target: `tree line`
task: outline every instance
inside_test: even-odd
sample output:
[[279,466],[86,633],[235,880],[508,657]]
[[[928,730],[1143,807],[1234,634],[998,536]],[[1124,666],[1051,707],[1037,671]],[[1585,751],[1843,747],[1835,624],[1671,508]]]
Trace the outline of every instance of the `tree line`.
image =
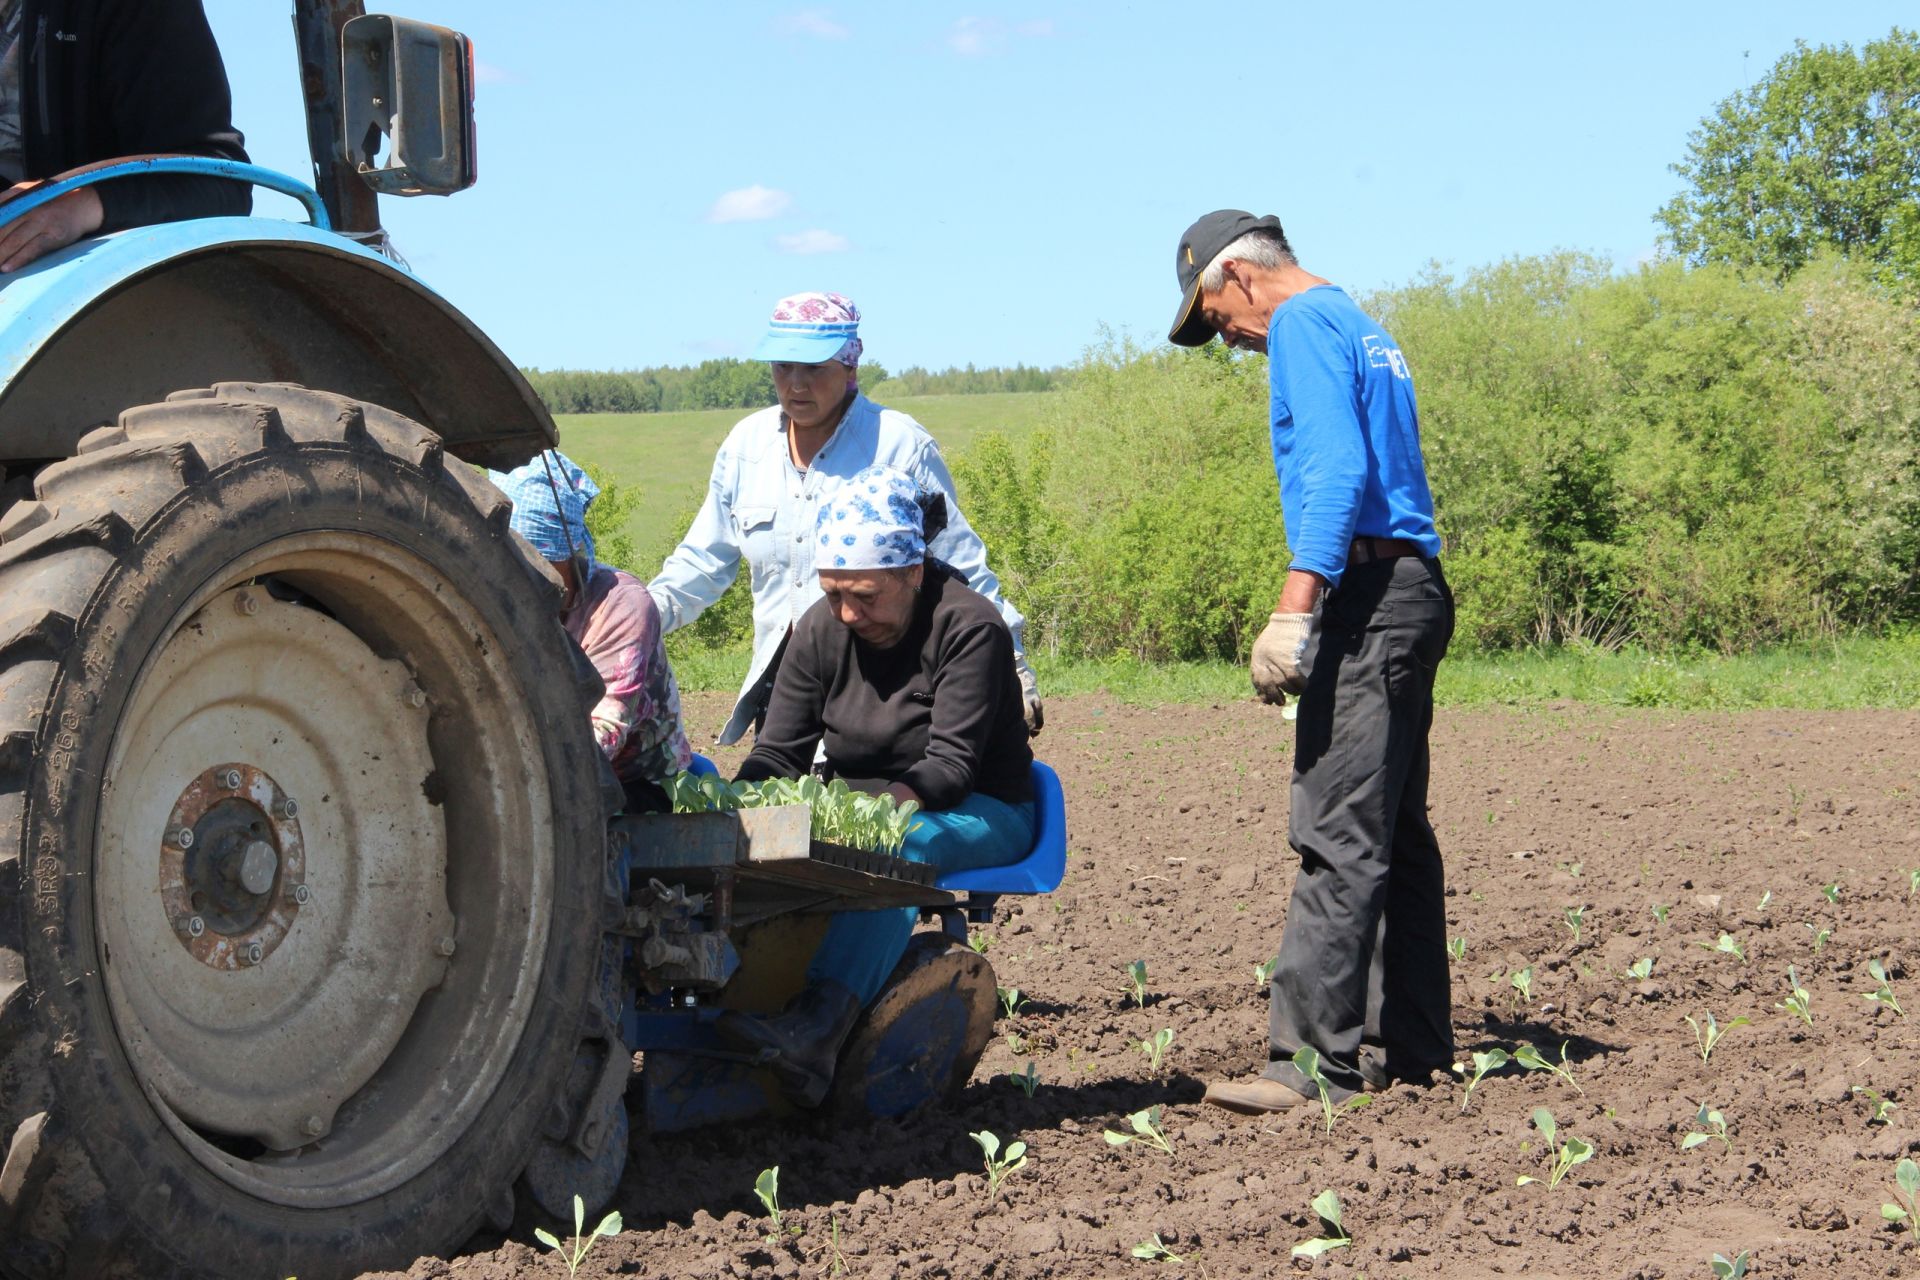
[[[772,404],[775,400],[768,364],[724,357],[688,366],[657,366],[623,371],[526,369],[522,371],[550,413],[637,413],[725,408],[752,409]],[[1065,371],[1019,364],[1012,367],[951,367],[938,373],[915,365],[894,375],[876,361],[863,361],[859,369],[860,384],[864,392],[877,398],[947,394],[1048,391],[1061,384]]]

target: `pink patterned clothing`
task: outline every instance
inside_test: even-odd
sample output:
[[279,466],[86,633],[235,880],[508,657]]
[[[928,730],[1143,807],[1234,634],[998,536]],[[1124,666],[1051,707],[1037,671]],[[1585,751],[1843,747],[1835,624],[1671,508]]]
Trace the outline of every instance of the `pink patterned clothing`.
[[622,781],[637,780],[661,784],[689,765],[692,753],[682,728],[679,693],[664,650],[658,611],[645,585],[630,574],[604,565],[595,565],[587,591],[562,615],[563,624],[593,663],[607,689],[591,714],[596,739]]

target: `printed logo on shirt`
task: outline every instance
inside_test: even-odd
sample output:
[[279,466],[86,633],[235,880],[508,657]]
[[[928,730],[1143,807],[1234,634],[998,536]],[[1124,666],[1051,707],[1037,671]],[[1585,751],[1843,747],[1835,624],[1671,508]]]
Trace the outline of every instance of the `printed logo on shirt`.
[[1363,337],[1363,344],[1368,357],[1369,366],[1373,368],[1389,368],[1397,379],[1406,380],[1410,378],[1410,371],[1406,360],[1399,348],[1376,333]]

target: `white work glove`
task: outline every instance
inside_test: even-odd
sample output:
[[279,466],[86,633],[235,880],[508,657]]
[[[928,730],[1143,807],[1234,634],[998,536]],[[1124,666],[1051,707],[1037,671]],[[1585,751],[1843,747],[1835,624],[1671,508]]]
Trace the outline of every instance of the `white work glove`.
[[1253,646],[1250,665],[1253,688],[1269,704],[1285,706],[1287,694],[1297,695],[1305,688],[1306,674],[1303,663],[1317,620],[1317,613],[1283,613],[1275,612]]
[[1017,673],[1022,693],[1025,720],[1030,737],[1038,736],[1044,724],[1044,712],[1035,676],[1030,666],[1021,655],[1016,664]]

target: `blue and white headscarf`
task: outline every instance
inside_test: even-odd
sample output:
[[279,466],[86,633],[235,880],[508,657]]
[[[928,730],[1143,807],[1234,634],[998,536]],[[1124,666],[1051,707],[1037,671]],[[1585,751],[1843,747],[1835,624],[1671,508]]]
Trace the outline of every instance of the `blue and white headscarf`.
[[600,492],[598,485],[578,465],[557,450],[549,450],[509,473],[489,472],[490,477],[512,502],[511,527],[529,542],[542,557],[554,563],[570,559],[570,547],[584,551],[590,569],[594,562],[594,544],[585,524],[585,512]]
[[862,470],[841,484],[821,507],[815,522],[818,542],[815,557],[816,570],[860,570],[901,567],[923,563],[926,552],[919,488],[909,476],[896,469],[876,465]]

